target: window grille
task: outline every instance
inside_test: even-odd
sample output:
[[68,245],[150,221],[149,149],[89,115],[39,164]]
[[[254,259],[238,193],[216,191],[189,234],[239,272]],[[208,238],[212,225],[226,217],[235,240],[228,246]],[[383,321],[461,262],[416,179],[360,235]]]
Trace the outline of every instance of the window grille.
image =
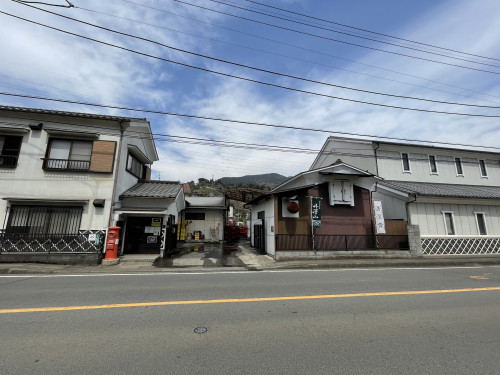
[[10,213],[6,229],[6,233],[29,235],[75,235],[79,232],[83,208],[81,207],[64,207],[24,206],[11,206]]

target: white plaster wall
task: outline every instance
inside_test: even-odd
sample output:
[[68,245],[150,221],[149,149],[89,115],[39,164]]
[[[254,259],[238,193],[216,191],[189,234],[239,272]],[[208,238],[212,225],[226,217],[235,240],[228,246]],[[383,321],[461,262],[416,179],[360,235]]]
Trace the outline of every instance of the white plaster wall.
[[265,199],[261,200],[258,204],[252,206],[251,213],[251,221],[249,229],[251,233],[251,243],[254,247],[253,225],[261,223],[261,221],[258,217],[258,212],[265,211],[265,230],[266,252],[271,255],[275,255],[275,224],[274,199],[273,195],[272,198],[266,201]]
[[310,169],[314,169],[327,166],[335,162],[340,159],[345,163],[356,167],[363,170],[367,170],[371,173],[376,174],[376,167],[374,155],[374,150],[371,142],[349,139],[342,140],[342,139],[329,138],[324,148],[324,152],[319,154]]
[[[389,180],[393,180],[423,182],[457,184],[496,186],[500,185],[500,155],[491,153],[480,153],[471,151],[449,150],[436,148],[395,146],[396,145],[381,145],[377,153],[378,156],[379,176]],[[401,156],[401,152],[405,152],[409,154],[410,162],[410,173],[403,172]],[[481,177],[478,159],[485,159],[488,177],[486,178]],[[436,159],[438,174],[431,173],[429,162],[429,155],[434,155]],[[455,162],[456,156],[462,159],[463,176],[457,176]]]
[[210,230],[215,228],[216,232],[216,240],[223,241],[224,218],[223,213],[216,210],[205,210],[201,209],[199,210],[189,210],[189,212],[196,212],[205,213],[205,220],[189,220],[191,221],[186,228],[186,232],[194,234],[195,231],[201,231],[205,236],[205,240],[211,240],[211,234]]
[[487,235],[500,236],[500,206],[472,204],[460,204],[452,203],[448,204],[442,203],[422,203],[416,202],[409,205],[411,224],[415,224],[420,226],[421,235],[446,235],[443,213],[443,211],[453,212],[456,235],[479,235],[476,221],[475,212],[484,212],[487,230]]
[[115,169],[118,169],[117,184],[115,198],[117,202],[120,195],[138,182],[138,178],[126,170],[127,156],[129,152],[128,145],[137,147],[150,161],[156,161],[157,157],[150,141],[151,135],[148,131],[148,122],[144,121],[133,121],[124,125],[128,126],[123,135],[122,146],[119,155],[120,159],[118,168],[116,168],[117,163],[115,158]]
[[[22,143],[17,167],[13,169],[0,169],[0,198],[11,197],[26,199],[49,200],[85,200],[89,201],[84,207],[81,225],[81,229],[100,229],[107,228],[111,207],[111,201],[113,189],[113,177],[116,172],[116,167],[113,174],[104,174],[84,172],[79,173],[62,171],[44,171],[42,167],[47,148],[48,140],[51,136],[47,131],[41,130],[17,135],[23,135]],[[77,130],[81,132],[100,133],[98,140],[118,141],[118,133],[114,127],[117,122],[66,117],[60,117],[51,122],[54,116],[39,116],[37,122],[42,122],[44,129]],[[35,122],[29,119],[35,116],[26,114],[26,120],[5,117],[1,120],[23,125]],[[0,222],[3,227],[6,216],[6,208],[8,204],[5,200],[0,199]],[[105,199],[105,208],[95,208],[92,204],[93,199]],[[92,140],[97,138],[80,138]]]
[[380,190],[376,192],[373,192],[372,197],[373,200],[378,200],[382,202],[384,217],[387,220],[407,220],[407,214],[406,209],[405,200],[388,195],[383,193]]

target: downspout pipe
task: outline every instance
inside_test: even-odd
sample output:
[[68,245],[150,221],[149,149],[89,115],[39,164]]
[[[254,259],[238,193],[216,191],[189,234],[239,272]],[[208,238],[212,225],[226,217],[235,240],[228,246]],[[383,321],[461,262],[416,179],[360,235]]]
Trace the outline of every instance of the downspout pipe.
[[[370,191],[370,195],[371,215],[371,226],[373,233],[374,236],[375,234],[373,219],[373,215],[374,210],[373,205],[373,193],[377,192],[378,190],[378,182],[375,182],[375,189],[372,191]],[[376,146],[374,149],[375,164],[376,170],[376,175],[378,178],[378,166],[377,151],[380,146],[380,142],[375,142]]]
[[375,142],[377,146],[378,147],[374,148],[375,165],[376,169],[376,176],[378,177],[379,175],[378,164],[377,151],[380,146],[380,144],[379,142]]
[[411,201],[405,203],[406,208],[406,212],[408,221],[408,225],[412,225],[411,221],[411,217],[409,211],[409,205],[417,201],[417,194],[415,193],[413,195],[414,199],[415,200]]
[[120,136],[118,148],[117,152],[118,154],[116,161],[115,171],[113,183],[113,191],[111,199],[111,205],[110,209],[109,220],[108,219],[109,226],[113,226],[113,219],[114,207],[116,202],[115,198],[117,189],[117,185],[119,172],[121,156],[122,148],[122,144],[124,133],[124,129],[122,125],[124,120],[120,120],[118,124],[120,128]]

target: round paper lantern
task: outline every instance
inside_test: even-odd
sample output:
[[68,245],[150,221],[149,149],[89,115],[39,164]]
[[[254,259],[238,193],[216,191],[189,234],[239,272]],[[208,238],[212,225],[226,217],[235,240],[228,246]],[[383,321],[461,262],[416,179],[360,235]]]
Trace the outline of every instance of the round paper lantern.
[[288,203],[287,208],[288,212],[294,214],[298,212],[299,212],[300,208],[298,203],[293,201]]

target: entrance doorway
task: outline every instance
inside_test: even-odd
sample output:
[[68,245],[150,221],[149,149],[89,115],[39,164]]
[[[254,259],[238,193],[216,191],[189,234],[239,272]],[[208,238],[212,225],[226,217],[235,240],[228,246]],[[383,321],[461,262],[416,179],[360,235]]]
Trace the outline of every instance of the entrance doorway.
[[266,254],[265,241],[265,221],[266,220],[262,219],[260,224],[258,224],[254,225],[254,246],[258,251],[261,254]]
[[125,240],[124,249],[124,254],[160,254],[161,243],[162,217],[138,217],[128,216],[126,222]]

